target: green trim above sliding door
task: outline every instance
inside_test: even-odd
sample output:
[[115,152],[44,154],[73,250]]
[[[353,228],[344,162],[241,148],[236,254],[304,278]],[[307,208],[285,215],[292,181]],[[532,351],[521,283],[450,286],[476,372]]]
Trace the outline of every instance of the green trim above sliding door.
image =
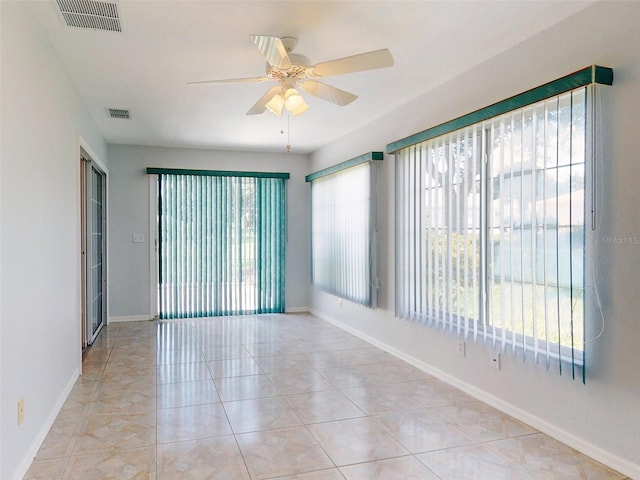
[[613,72],[611,68],[593,65],[563,77],[473,112],[391,143],[387,145],[387,153],[391,154],[401,149],[454,131],[511,111],[586,85],[593,84],[613,85]]
[[231,171],[209,170],[183,169],[161,168],[148,167],[145,172],[148,174],[161,174],[184,175],[212,176],[225,177],[241,177],[264,178],[275,178],[290,179],[290,173],[265,172],[251,172]]
[[383,152],[369,152],[359,156],[308,175],[304,178],[307,183],[317,179],[340,171],[372,160],[379,161],[383,161]]

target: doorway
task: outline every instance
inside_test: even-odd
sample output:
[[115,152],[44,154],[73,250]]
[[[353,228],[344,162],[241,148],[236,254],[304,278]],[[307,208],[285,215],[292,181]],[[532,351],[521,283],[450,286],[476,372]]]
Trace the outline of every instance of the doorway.
[[159,319],[169,319],[285,312],[284,286],[286,231],[286,181],[289,173],[268,173],[190,170],[150,169],[146,172],[157,175],[157,253],[158,295],[157,308]]
[[82,196],[81,203],[82,233],[82,342],[83,350],[92,344],[106,322],[106,174],[98,165],[85,151],[81,148],[81,188]]

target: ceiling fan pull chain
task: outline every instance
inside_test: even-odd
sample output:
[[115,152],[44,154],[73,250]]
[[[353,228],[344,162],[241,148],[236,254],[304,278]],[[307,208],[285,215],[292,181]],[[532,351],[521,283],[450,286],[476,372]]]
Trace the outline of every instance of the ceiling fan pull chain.
[[287,142],[286,149],[287,153],[290,153],[291,151],[290,136],[290,119],[291,115],[288,111],[287,113]]

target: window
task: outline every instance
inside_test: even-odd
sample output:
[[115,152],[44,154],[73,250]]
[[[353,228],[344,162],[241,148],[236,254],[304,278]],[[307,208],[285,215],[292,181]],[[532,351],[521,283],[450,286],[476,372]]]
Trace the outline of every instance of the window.
[[491,330],[487,335],[513,348],[520,344],[524,351],[530,350],[535,356],[571,358],[571,362],[583,363],[584,302],[585,284],[584,265],[585,243],[585,165],[589,155],[587,151],[587,88],[579,89],[503,116],[491,123],[487,172],[488,184],[487,220],[488,278],[486,287],[489,311],[487,323]]
[[159,259],[159,318],[175,318],[262,313],[279,313],[284,311],[285,199],[285,180],[289,174],[272,174],[236,172],[192,171],[175,171],[164,169],[147,169],[147,173],[158,173],[159,211]]
[[382,160],[382,152],[374,152],[308,176],[307,181],[311,182],[312,246],[312,285],[324,291],[359,304],[371,307],[375,307],[375,291],[373,278],[375,278],[374,234],[375,230],[375,204],[376,162],[370,160]]
[[[445,329],[460,336],[489,344],[494,348],[542,361],[548,366],[556,360],[561,372],[563,362],[575,367],[584,366],[585,276],[585,204],[587,200],[586,166],[590,160],[591,127],[589,101],[593,86],[576,87],[572,84],[560,94],[542,98],[536,102],[525,101],[520,108],[506,108],[498,115],[488,115],[481,121],[452,121],[451,125],[462,124],[461,128],[436,128],[427,140],[414,142],[396,149],[396,316]],[[478,111],[468,117],[477,119]]]

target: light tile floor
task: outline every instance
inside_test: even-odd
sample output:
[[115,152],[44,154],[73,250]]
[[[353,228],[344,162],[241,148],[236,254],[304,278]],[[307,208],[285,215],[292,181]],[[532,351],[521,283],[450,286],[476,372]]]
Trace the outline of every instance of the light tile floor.
[[395,479],[454,480],[545,479],[580,480],[623,479],[622,475],[449,386],[418,369],[311,315],[267,315],[178,321],[113,324],[105,328],[82,362],[84,372],[64,405],[25,478],[30,479],[151,479],[164,480],[213,479],[388,480]]

